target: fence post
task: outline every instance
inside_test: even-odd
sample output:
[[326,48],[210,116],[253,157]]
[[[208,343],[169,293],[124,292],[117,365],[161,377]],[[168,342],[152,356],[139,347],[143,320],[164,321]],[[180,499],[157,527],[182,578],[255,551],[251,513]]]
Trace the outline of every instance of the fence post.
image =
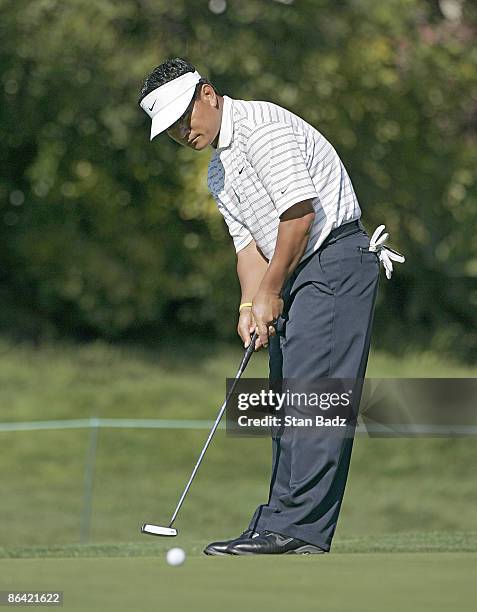
[[90,418],[90,434],[89,443],[86,456],[84,474],[83,508],[82,509],[80,527],[80,542],[85,543],[89,541],[91,523],[93,496],[95,469],[97,448],[99,423],[99,419],[95,418]]

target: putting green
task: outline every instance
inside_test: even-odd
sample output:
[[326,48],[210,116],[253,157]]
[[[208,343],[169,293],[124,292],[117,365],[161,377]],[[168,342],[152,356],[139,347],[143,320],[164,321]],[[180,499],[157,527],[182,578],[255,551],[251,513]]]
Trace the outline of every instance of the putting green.
[[211,558],[191,555],[181,567],[169,567],[163,557],[89,558],[0,559],[0,590],[64,590],[63,610],[82,611],[95,610],[201,612],[270,611],[279,612],[294,609],[333,612],[404,612],[434,612],[454,610],[465,612],[475,609],[477,553],[443,553],[357,553],[311,556]]

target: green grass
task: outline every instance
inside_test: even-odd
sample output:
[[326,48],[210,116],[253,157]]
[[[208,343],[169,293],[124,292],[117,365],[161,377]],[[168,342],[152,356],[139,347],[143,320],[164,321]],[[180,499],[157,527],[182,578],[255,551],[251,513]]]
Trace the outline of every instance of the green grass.
[[[241,353],[240,343],[235,347],[218,344],[199,344],[178,340],[175,344],[169,341],[155,351],[125,346],[120,347],[98,342],[83,345],[55,344],[35,348],[28,344],[15,345],[0,338],[0,391],[1,421],[97,417],[188,418],[209,418],[215,413],[216,407],[223,397],[226,377],[234,376]],[[410,355],[398,360],[386,354],[371,352],[367,373],[368,377],[461,377],[477,375],[477,367],[470,368],[440,360],[434,354]],[[267,355],[262,351],[254,356],[246,372],[247,377],[263,377],[267,375]]]
[[[188,557],[202,556],[204,545],[201,539],[185,538],[180,531],[176,539],[141,536],[136,542],[123,543],[83,544],[11,547],[11,548],[0,547],[0,559],[57,558],[132,557],[162,557],[173,546],[181,546],[186,552]],[[477,553],[477,532],[449,533],[439,532],[421,532],[384,535],[349,537],[336,537],[333,548],[333,554],[366,553],[409,553],[466,552]]]
[[[97,343],[85,345],[49,345],[37,348],[0,341],[0,403],[3,421],[36,420],[91,417],[186,418],[214,418],[224,393],[225,377],[234,372],[241,354],[240,346],[169,344],[157,352]],[[428,531],[451,533],[476,530],[475,507],[474,439],[393,439],[357,438],[337,538]],[[207,431],[171,430],[103,429],[99,431],[90,542],[132,542],[142,521],[167,522],[205,438]],[[58,545],[78,543],[83,502],[84,469],[90,434],[87,430],[45,431],[0,433],[0,459],[4,465],[0,511],[0,542],[3,546]],[[270,443],[268,439],[230,438],[222,430],[216,437],[181,513],[179,525],[186,537],[203,541],[240,532],[255,507],[266,499],[270,461]],[[465,376],[477,373],[454,364],[441,363],[434,355],[410,356],[401,362],[383,354],[371,354],[369,376],[428,375]],[[267,370],[266,355],[262,352],[253,357],[247,376],[264,376]]]
[[[331,555],[305,558],[207,558],[200,552],[208,541],[237,534],[242,530],[255,506],[266,499],[270,459],[270,440],[227,437],[222,430],[216,436],[177,523],[180,536],[173,541],[139,535],[142,521],[167,522],[205,438],[207,432],[183,430],[100,429],[98,440],[89,544],[79,544],[85,464],[90,438],[89,430],[0,432],[0,460],[3,466],[0,512],[0,589],[59,589],[65,591],[65,610],[117,610],[140,611],[289,610],[292,606],[304,610],[373,612],[470,610],[474,608],[475,584],[471,577],[477,561],[477,522],[475,516],[475,440],[470,438],[436,439],[390,439],[360,438],[356,439],[348,486]],[[171,342],[156,351],[96,343],[85,345],[56,344],[36,348],[0,340],[0,421],[21,421],[97,417],[213,419],[223,396],[226,376],[233,375],[241,354],[240,346]],[[381,353],[372,353],[367,374],[374,377],[423,376],[477,376],[477,370],[441,361],[434,355],[410,355],[402,361]],[[182,546],[189,556],[181,568],[168,568],[163,557],[167,547]],[[266,354],[255,354],[246,375],[266,377]]]
[[471,579],[477,568],[477,554],[469,552],[411,553],[351,553],[346,554],[300,557],[232,557],[209,558],[190,555],[181,567],[168,567],[163,556],[71,558],[0,559],[0,590],[60,590],[64,592],[64,609],[74,611],[104,610],[145,612],[158,610],[212,612],[226,610],[233,612],[245,610],[286,612],[291,609],[310,610],[373,612],[401,612],[405,610],[420,612],[447,612],[451,610],[466,612],[474,609],[476,592],[475,581]]
[[[401,439],[391,440],[358,438],[337,534],[344,536],[442,530],[449,533],[476,530],[475,507],[475,441],[471,439]],[[91,542],[130,541],[134,539],[142,522],[163,522],[168,520],[203,442],[206,431],[101,430],[99,436],[91,531]],[[4,546],[78,543],[83,491],[83,469],[88,440],[87,433],[79,430],[4,434],[0,454],[5,470],[2,480],[5,493],[0,508],[0,541]],[[266,498],[269,467],[269,442],[265,439],[231,439],[220,431],[183,507],[178,525],[186,537],[199,537],[203,540],[234,535],[246,524],[253,509]]]

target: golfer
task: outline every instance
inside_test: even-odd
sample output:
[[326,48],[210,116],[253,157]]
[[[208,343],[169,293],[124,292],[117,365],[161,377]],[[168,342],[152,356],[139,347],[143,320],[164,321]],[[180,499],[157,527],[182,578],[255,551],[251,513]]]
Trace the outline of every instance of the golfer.
[[[270,380],[292,379],[314,382],[323,379],[363,379],[366,368],[381,259],[389,279],[393,260],[404,261],[403,257],[384,246],[381,225],[370,240],[360,220],[361,210],[349,176],[335,149],[320,132],[290,111],[270,102],[237,100],[221,94],[186,61],[178,58],[162,63],[146,78],[138,104],[152,118],[151,139],[164,131],[179,144],[198,151],[212,147],[207,184],[229,229],[235,247],[241,294],[237,328],[246,348],[255,329],[259,335],[255,348],[269,347]],[[289,427],[272,437],[272,472],[268,502],[257,508],[246,531],[234,539],[209,544],[204,552],[210,555],[294,554],[329,552],[335,530],[346,483],[354,436],[327,435],[324,429],[312,433]]]

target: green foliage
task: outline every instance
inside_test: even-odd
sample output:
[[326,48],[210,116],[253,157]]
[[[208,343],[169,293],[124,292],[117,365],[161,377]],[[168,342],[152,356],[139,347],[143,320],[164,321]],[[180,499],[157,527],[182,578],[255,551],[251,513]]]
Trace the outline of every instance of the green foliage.
[[292,109],[316,126],[335,145],[352,177],[369,231],[383,221],[391,233],[392,243],[408,257],[389,284],[383,278],[376,318],[376,343],[397,350],[411,344],[433,347],[473,361],[476,357],[477,245],[475,238],[477,191],[475,179],[477,95],[476,9],[472,2],[465,2],[461,20],[446,19],[435,2],[420,0],[301,0],[291,4],[260,0],[229,0],[226,12],[216,16],[205,1],[71,0],[0,0],[0,44],[0,234],[2,327],[39,338],[59,333],[117,338],[160,334],[172,329],[234,337],[238,293],[232,243],[205,185],[208,155],[181,150],[164,136],[149,144],[147,118],[137,105],[138,90],[149,71],[166,57],[187,56],[222,92],[238,98],[269,99]]

